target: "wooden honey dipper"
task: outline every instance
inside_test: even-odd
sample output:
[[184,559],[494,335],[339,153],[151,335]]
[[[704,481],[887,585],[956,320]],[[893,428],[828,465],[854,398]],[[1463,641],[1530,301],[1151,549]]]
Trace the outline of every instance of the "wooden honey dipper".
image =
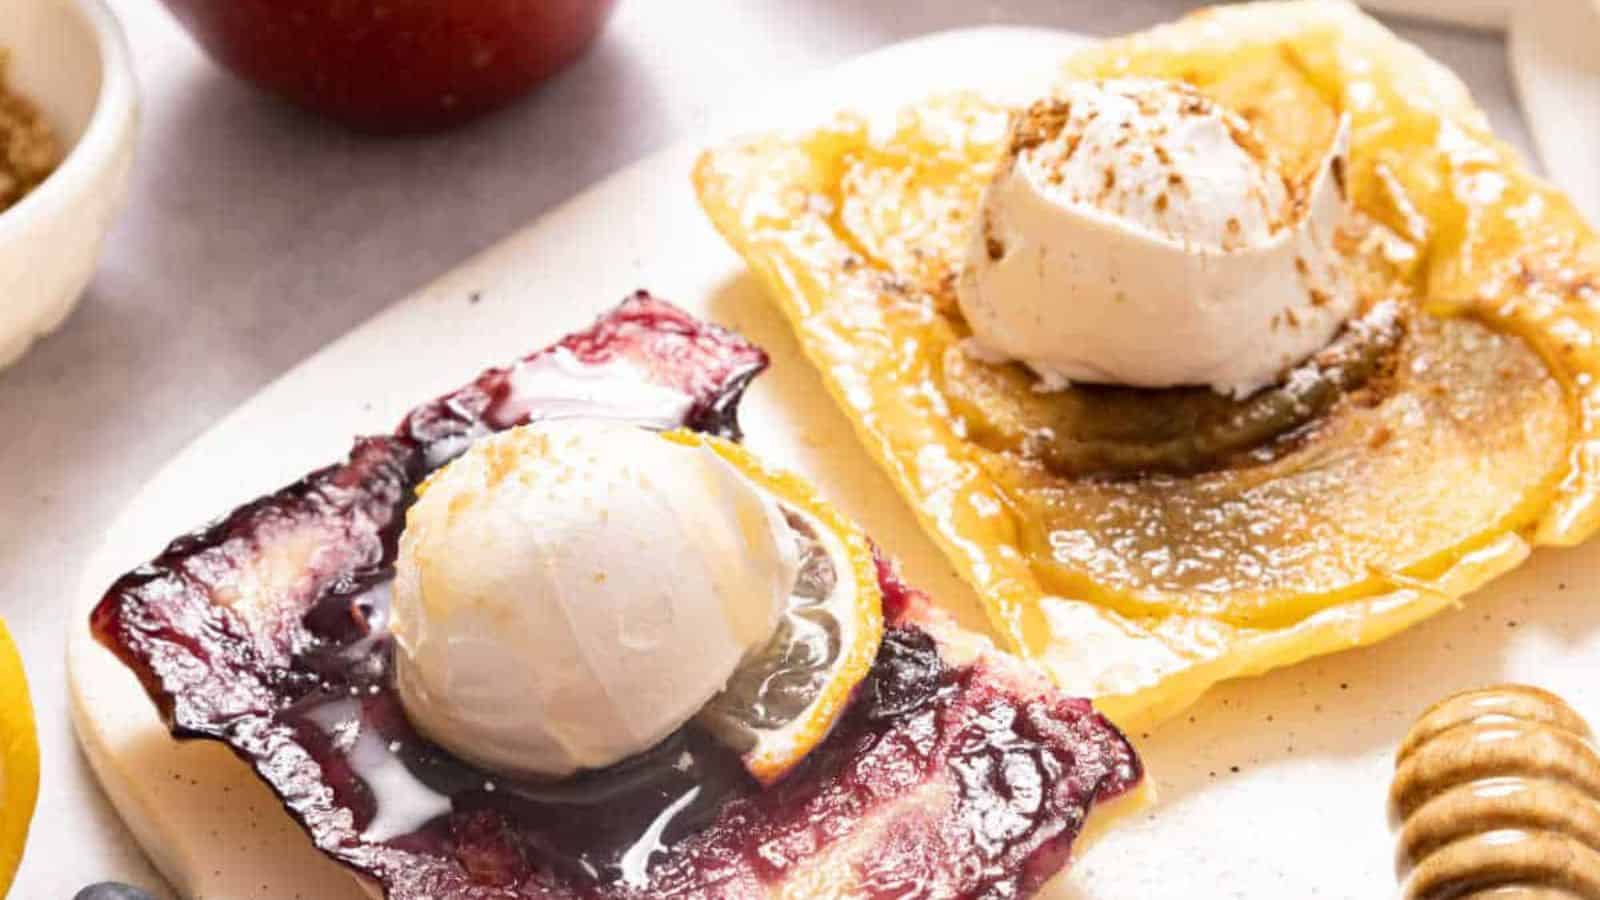
[[1504,685],[1461,693],[1434,705],[1419,718],[1400,746],[1390,798],[1391,812],[1400,828],[1397,865],[1405,900],[1600,900],[1600,761],[1586,721],[1556,695],[1528,686]]

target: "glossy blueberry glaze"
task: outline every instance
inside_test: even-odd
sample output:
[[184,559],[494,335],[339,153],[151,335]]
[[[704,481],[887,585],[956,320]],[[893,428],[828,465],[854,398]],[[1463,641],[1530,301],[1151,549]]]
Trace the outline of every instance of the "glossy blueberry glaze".
[[737,436],[737,399],[767,361],[758,347],[639,294],[585,332],[412,412],[393,436],[359,439],[349,459],[240,509],[207,529],[176,541],[157,560],[117,581],[93,615],[94,633],[137,673],[177,736],[221,739],[255,767],[324,852],[382,885],[393,900],[519,898],[763,897],[802,880],[865,897],[1011,897],[1029,894],[1062,866],[1090,808],[1136,786],[1143,772],[1130,744],[1085,701],[1061,698],[999,656],[951,665],[924,624],[936,613],[885,564],[879,567],[889,628],[873,670],[833,734],[778,786],[760,790],[733,752],[691,723],[659,746],[616,767],[557,782],[509,779],[474,768],[420,737],[406,719],[391,680],[386,598],[398,534],[416,483],[483,433],[554,415],[592,414]]

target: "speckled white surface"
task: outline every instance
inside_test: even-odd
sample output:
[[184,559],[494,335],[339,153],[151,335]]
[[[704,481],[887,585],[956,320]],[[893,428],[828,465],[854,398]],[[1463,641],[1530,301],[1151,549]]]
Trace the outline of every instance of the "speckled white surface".
[[[65,900],[85,882],[114,877],[151,887],[159,883],[103,799],[72,741],[63,688],[62,632],[81,569],[109,521],[160,464],[216,420],[303,357],[594,180],[704,125],[713,110],[759,95],[759,87],[897,40],[939,29],[987,23],[1044,24],[1108,35],[1177,16],[1189,4],[1138,0],[1112,5],[1043,0],[895,2],[859,0],[705,0],[687,17],[679,4],[627,0],[603,42],[578,66],[508,114],[446,137],[379,142],[344,135],[262,99],[211,70],[153,0],[115,0],[129,30],[145,93],[147,114],[130,208],[113,233],[100,276],[65,327],[0,379],[0,608],[23,644],[39,710],[46,778],[34,833],[14,897]],[[1407,711],[1387,685],[1396,660],[1414,660],[1411,679],[1434,677],[1453,647],[1486,647],[1484,677],[1538,663],[1541,649],[1596,630],[1573,596],[1528,608],[1531,581],[1492,604],[1477,604],[1387,648],[1280,673],[1277,712],[1242,707],[1243,690],[1223,691],[1162,735],[1152,762],[1182,776],[1171,810],[1199,810],[1199,796],[1228,797],[1230,771],[1217,772],[1220,788],[1197,792],[1209,773],[1183,773],[1182,759],[1249,729],[1260,746],[1236,748],[1240,767],[1286,768],[1290,748],[1314,717],[1337,713],[1349,722],[1346,741],[1318,752],[1370,779],[1365,755]],[[1497,37],[1461,31],[1403,28],[1403,33],[1461,72],[1506,137],[1526,146]],[[1248,835],[1283,824],[1255,819],[1218,827],[1216,850],[1241,869],[1261,864]],[[1137,834],[1107,844],[1086,862],[1089,878],[1138,858]],[[1204,884],[1204,896],[1236,896],[1224,880]],[[1294,820],[1316,825],[1315,813],[1285,803]],[[1336,845],[1343,836],[1311,830],[1304,837]],[[1367,673],[1341,691],[1338,672]],[[1359,840],[1369,851],[1386,838],[1369,833]],[[1501,631],[1518,638],[1501,651]],[[1547,623],[1518,631],[1506,623]],[[152,552],[167,534],[149,536]]]

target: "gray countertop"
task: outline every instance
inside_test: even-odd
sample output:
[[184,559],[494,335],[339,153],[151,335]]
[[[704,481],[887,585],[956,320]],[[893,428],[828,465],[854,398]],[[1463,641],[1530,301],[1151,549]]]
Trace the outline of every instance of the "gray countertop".
[[[1131,30],[1172,18],[1193,4],[1144,0],[1108,3],[1049,0],[760,0],[626,0],[606,36],[583,61],[506,114],[438,138],[375,141],[342,133],[262,98],[211,68],[154,0],[111,0],[129,32],[147,109],[130,203],[111,235],[101,271],[71,320],[0,377],[0,593],[0,609],[23,647],[39,718],[45,779],[29,848],[13,897],[64,900],[90,880],[119,879],[154,888],[160,883],[104,799],[74,744],[66,708],[62,637],[81,566],[110,518],[159,465],[226,412],[319,347],[593,181],[703,125],[710,112],[758,82],[781,80],[892,42],[932,31],[983,24],[1051,25],[1099,35]],[[1523,149],[1527,144],[1498,36],[1402,25],[1400,31],[1462,74],[1503,135]]]

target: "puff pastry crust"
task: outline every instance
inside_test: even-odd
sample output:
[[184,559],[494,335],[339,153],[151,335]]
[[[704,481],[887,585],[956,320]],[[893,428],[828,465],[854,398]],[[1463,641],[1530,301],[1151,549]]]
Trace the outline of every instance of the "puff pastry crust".
[[709,217],[765,282],[866,445],[985,604],[998,637],[1129,727],[1181,710],[1214,683],[1384,638],[1442,609],[1525,559],[1534,546],[1576,544],[1600,525],[1600,242],[1568,201],[1491,134],[1485,119],[1454,75],[1346,3],[1310,1],[1218,7],[1146,33],[1109,41],[1066,61],[1063,78],[1146,76],[1186,80],[1248,118],[1290,167],[1315,165],[1342,112],[1353,122],[1348,188],[1368,227],[1349,255],[1372,291],[1404,304],[1411,324],[1390,385],[1343,401],[1293,447],[1268,459],[1195,475],[1095,478],[1054,473],[1027,452],[1032,395],[1021,371],[977,362],[959,351],[965,332],[951,289],[978,198],[1004,148],[1008,110],[977,95],[940,96],[903,111],[888,129],[848,113],[805,135],[759,135],[705,154],[694,178]]

